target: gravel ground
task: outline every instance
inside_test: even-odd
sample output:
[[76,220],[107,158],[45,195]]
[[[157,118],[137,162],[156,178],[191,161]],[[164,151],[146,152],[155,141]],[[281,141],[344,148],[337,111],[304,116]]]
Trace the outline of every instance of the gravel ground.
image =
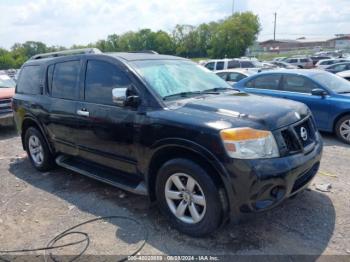
[[[13,129],[1,127],[0,135],[0,249],[18,249],[45,246],[54,236],[68,228],[86,220],[102,216],[118,215],[129,216],[140,221],[150,234],[140,254],[145,255],[167,254],[172,255],[223,255],[237,254],[242,255],[314,255],[318,257],[322,254],[333,255],[349,255],[341,257],[350,260],[350,176],[350,147],[337,141],[333,136],[323,134],[325,143],[324,154],[319,173],[308,190],[285,202],[279,207],[271,211],[253,216],[239,225],[228,225],[217,231],[213,236],[201,239],[196,239],[185,236],[172,229],[154,206],[150,205],[147,198],[128,193],[63,169],[59,169],[46,173],[37,172],[31,165],[25,153],[22,149],[20,139]],[[144,237],[143,228],[131,221],[119,219],[113,219],[106,222],[101,221],[83,226],[75,229],[89,234],[91,242],[86,254],[97,255],[101,254],[120,255],[130,254],[141,244]],[[64,248],[52,253],[75,255],[85,246],[81,244],[76,246]],[[316,185],[322,183],[332,183],[331,192],[320,192],[316,190]],[[75,234],[58,244],[81,238]],[[37,256],[44,253],[36,251]]]

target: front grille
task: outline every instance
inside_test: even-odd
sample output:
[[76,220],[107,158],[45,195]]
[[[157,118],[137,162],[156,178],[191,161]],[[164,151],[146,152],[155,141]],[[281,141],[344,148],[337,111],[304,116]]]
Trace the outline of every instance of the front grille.
[[316,133],[317,131],[315,126],[311,117],[305,119],[279,131],[278,135],[281,139],[277,139],[282,155],[289,155],[309,150],[314,145],[316,137]]
[[315,131],[310,120],[309,119],[294,127],[294,129],[297,135],[303,146],[304,147],[306,147],[313,143],[315,139]]
[[0,115],[2,114],[6,114],[12,112],[11,105],[11,99],[1,99],[0,102]]

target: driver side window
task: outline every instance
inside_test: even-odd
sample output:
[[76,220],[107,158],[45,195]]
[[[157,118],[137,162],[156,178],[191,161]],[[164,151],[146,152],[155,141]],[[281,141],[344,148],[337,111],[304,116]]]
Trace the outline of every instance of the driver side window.
[[95,60],[89,60],[87,64],[85,83],[85,101],[95,103],[101,104],[114,105],[112,97],[112,89],[117,88],[128,88],[131,84],[129,77],[116,66],[107,62]]

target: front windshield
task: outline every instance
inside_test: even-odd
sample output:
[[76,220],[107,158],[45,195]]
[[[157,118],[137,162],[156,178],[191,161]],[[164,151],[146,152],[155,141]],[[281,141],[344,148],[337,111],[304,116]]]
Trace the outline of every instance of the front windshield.
[[16,84],[15,83],[9,76],[5,75],[0,75],[0,88],[14,88]]
[[329,73],[324,72],[326,73],[318,73],[314,75],[313,76],[314,79],[322,85],[323,85],[329,89],[337,93],[349,93],[350,91],[350,82],[344,79],[339,76]]
[[149,85],[160,97],[164,99],[167,97],[183,93],[200,93],[209,90],[226,88],[229,89],[233,89],[232,87],[214,73],[201,66],[189,61],[183,60],[149,60],[147,61],[137,61],[133,62],[133,66]]

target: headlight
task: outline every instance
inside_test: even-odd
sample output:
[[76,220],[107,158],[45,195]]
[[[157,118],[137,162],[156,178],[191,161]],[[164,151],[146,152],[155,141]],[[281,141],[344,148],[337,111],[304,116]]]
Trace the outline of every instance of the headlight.
[[279,151],[274,137],[270,131],[251,129],[253,128],[235,128],[231,129],[225,129],[220,132],[221,138],[224,144],[226,151],[230,157],[240,159],[249,159],[270,158],[279,157]]

